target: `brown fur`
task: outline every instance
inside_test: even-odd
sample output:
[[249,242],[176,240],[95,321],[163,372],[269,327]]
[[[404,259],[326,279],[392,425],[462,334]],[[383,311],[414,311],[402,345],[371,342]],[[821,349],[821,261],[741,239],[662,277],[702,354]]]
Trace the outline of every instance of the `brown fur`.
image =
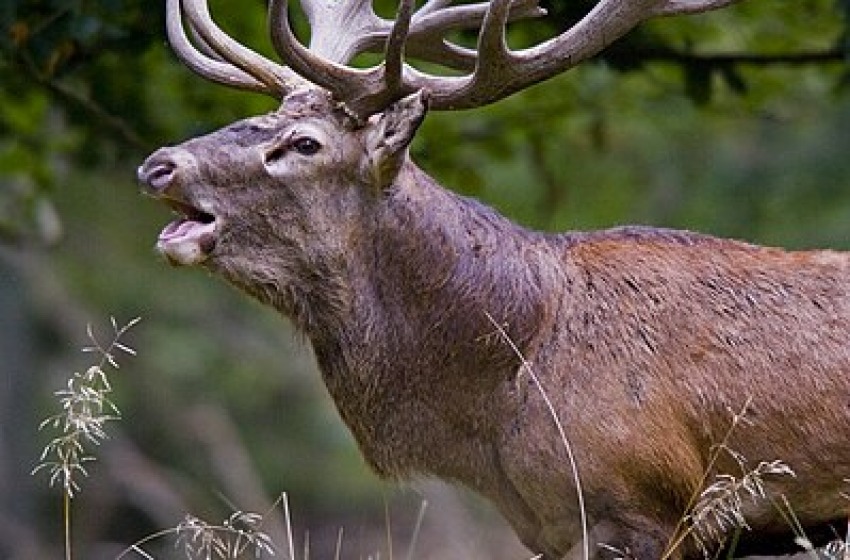
[[[163,161],[176,164],[165,194],[194,204],[203,199],[223,226],[205,266],[290,317],[312,342],[327,388],[369,463],[383,477],[432,475],[463,483],[493,500],[527,545],[547,558],[578,557],[580,534],[576,492],[565,449],[545,402],[518,358],[487,316],[495,318],[533,367],[563,423],[578,464],[591,524],[591,555],[614,557],[600,541],[645,560],[661,557],[692,498],[706,483],[704,475],[736,412],[751,398],[752,407],[727,444],[754,465],[779,458],[795,469],[796,477],[767,478],[772,496],[786,495],[804,526],[819,526],[845,515],[844,480],[850,476],[850,258],[839,252],[786,252],[687,232],[632,227],[592,233],[540,234],[523,229],[476,202],[445,191],[407,159],[405,148],[425,111],[420,101],[406,101],[356,130],[319,95],[285,102],[280,112],[248,120],[152,155],[139,172],[145,182]],[[741,535],[750,551],[793,548],[788,528],[767,499],[745,504],[752,531]],[[321,152],[311,157],[288,153],[273,173],[263,165],[263,158],[294,130],[320,137]],[[738,465],[722,450],[714,473],[741,474]],[[669,557],[700,558],[691,539]]]

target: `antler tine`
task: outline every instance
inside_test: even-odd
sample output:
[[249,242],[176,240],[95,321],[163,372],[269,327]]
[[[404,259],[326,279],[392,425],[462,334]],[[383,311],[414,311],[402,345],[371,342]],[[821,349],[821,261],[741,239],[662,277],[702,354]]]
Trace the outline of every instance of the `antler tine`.
[[[330,58],[326,58],[303,46],[294,35],[289,22],[288,13],[288,0],[271,0],[269,7],[269,19],[273,46],[281,58],[294,71],[308,81],[329,91],[338,99],[343,100],[349,95],[356,95],[364,91],[372,91],[380,86],[381,79],[376,68],[368,70],[360,70],[347,67]],[[348,62],[347,58],[356,55],[347,48],[334,47],[334,53],[341,63]]]
[[436,11],[438,11],[446,8],[452,4],[453,0],[427,0],[425,4],[418,11],[420,15],[424,16]]
[[[272,30],[272,41],[279,55],[299,74],[311,82],[330,91],[333,96],[344,103],[349,112],[359,120],[385,107],[397,99],[416,90],[404,80],[407,68],[404,62],[404,51],[416,0],[402,0],[398,15],[389,32],[383,30],[391,23],[376,17],[368,1],[354,0],[342,3],[335,14],[336,19],[318,21],[309,48],[304,47],[295,37],[288,19],[288,0],[271,0],[269,17]],[[385,62],[373,68],[361,70],[344,66],[353,56],[365,50],[368,44],[385,38]],[[338,21],[341,14],[348,21],[360,22],[353,27],[345,26],[350,35],[333,39],[324,39],[326,31],[339,34],[339,30],[328,27],[328,21]],[[304,10],[319,20],[318,6],[310,5]],[[332,53],[335,58],[323,57],[320,53]],[[363,12],[363,6],[368,6],[368,12]]]
[[471,75],[459,77],[441,77],[418,73],[413,78],[421,88],[428,90],[430,94],[431,107],[438,110],[446,109],[470,108],[485,104],[491,97],[500,98],[506,95],[499,95],[498,86],[501,82],[510,83],[510,77],[514,72],[512,66],[515,62],[506,42],[506,26],[510,16],[512,0],[492,0],[487,6],[479,34],[474,70]]
[[[206,0],[184,0],[183,8],[193,30],[200,36],[207,47],[211,49],[222,59],[263,86],[259,91],[281,98],[304,83],[287,69],[269,60],[232,39],[215,24],[210,15]],[[207,60],[213,60],[206,56]]]
[[267,86],[237,68],[211,57],[206,51],[209,47],[205,44],[199,49],[194,46],[186,34],[183,26],[180,0],[166,0],[166,31],[169,42],[178,58],[194,72],[211,81],[232,87],[265,93],[267,93]]
[[384,28],[390,25],[375,14],[371,0],[339,0],[335,2],[324,2],[320,0],[302,0],[302,5],[311,27],[309,50],[320,56],[341,64],[346,64],[358,54],[366,50],[364,46],[378,41],[385,35]]
[[474,69],[477,58],[477,52],[473,49],[464,47],[440,38],[434,38],[427,40],[420,36],[415,37],[411,36],[408,41],[406,51],[410,57],[418,60],[440,64],[444,67],[463,72],[470,72]]
[[405,47],[410,31],[411,19],[413,15],[415,0],[401,0],[397,16],[386,42],[384,63],[372,70],[381,78],[381,84],[356,96],[346,96],[345,103],[348,110],[360,119],[381,110],[402,97],[415,91],[415,87],[411,85],[404,79],[406,67],[404,60]]
[[[415,13],[411,29],[411,37],[417,34],[430,34],[439,32],[443,33],[452,29],[475,29],[481,27],[483,19],[491,5],[489,1],[455,6],[444,6],[438,9],[432,9],[433,0]],[[509,4],[509,21],[546,15],[546,10],[538,6],[537,0],[513,0]]]
[[206,57],[223,63],[225,62],[203,39],[200,35],[193,27],[190,22],[186,24],[188,29],[188,35],[194,47],[199,52]]
[[506,28],[511,0],[492,0],[483,21],[477,44],[478,56],[472,84],[480,82],[488,83],[506,72],[510,72],[510,57],[506,35]]
[[[166,0],[167,4],[173,4],[174,16],[167,16],[167,28],[174,24],[174,31],[180,34],[182,40],[186,48],[195,51],[204,57],[227,65],[227,62],[214,50],[207,43],[195,28],[189,20],[183,21],[180,0]],[[229,65],[234,71],[243,74],[245,73],[233,66]],[[255,79],[246,74],[251,81],[256,82]],[[183,32],[184,28],[188,33]]]
[[401,0],[397,16],[387,41],[385,57],[385,68],[384,79],[387,90],[396,91],[402,86],[402,75],[404,64],[404,54],[405,46],[409,33],[415,0]]
[[656,10],[656,15],[671,15],[682,14],[699,13],[724,7],[732,4],[739,0],[668,0]]
[[[463,71],[473,71],[478,56],[476,51],[455,44],[445,39],[446,32],[453,29],[476,29],[481,27],[484,18],[490,6],[489,2],[451,6],[448,0],[432,0],[414,15],[406,50],[411,56],[420,60],[437,63],[445,67]],[[510,5],[508,21],[542,16],[546,13],[544,9],[539,7],[536,0],[514,0]]]
[[[302,5],[313,30],[310,41],[309,50],[313,53],[344,65],[358,54],[364,52],[382,52],[386,50],[386,43],[393,31],[396,21],[384,19],[376,15],[369,0],[346,0],[336,3],[326,3],[304,0]],[[452,0],[431,0],[418,10],[411,6],[411,18],[405,44],[405,52],[414,58],[457,70],[468,71],[473,68],[476,56],[475,51],[450,42],[445,39],[445,34],[452,29],[478,29],[489,6],[488,2],[451,6]],[[510,20],[541,16],[546,11],[538,7],[535,0],[515,0],[511,5]],[[345,29],[347,33],[340,33],[339,29]]]

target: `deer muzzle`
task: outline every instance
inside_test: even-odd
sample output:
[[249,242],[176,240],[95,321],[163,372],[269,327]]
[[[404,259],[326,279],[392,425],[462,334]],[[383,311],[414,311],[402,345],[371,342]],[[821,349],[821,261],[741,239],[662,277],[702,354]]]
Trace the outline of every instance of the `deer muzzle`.
[[156,248],[171,264],[188,266],[199,264],[207,260],[215,249],[219,229],[219,221],[210,208],[210,204],[190,197],[185,186],[185,178],[194,167],[194,158],[186,152],[177,148],[163,148],[150,156],[138,169],[137,175],[145,193],[160,200],[170,207],[178,217],[161,230],[156,243]]

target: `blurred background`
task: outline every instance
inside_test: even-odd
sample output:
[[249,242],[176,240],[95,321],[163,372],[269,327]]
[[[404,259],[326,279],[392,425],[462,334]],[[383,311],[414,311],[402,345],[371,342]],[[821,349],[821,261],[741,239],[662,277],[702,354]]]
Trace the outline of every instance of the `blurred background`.
[[[342,558],[530,559],[491,509],[463,491],[428,481],[384,484],[368,471],[321,385],[309,346],[283,319],[198,270],[170,268],[151,249],[169,211],[138,194],[134,169],[151,150],[276,107],[273,100],[212,85],[180,66],[164,42],[164,2],[144,0],[6,0],[0,4],[0,510],[0,560],[62,557],[62,494],[45,473],[30,474],[51,434],[37,429],[42,419],[58,411],[55,393],[96,357],[78,351],[88,344],[86,325],[108,342],[111,315],[122,324],[139,315],[143,320],[123,338],[139,355],[120,357],[121,368],[110,375],[122,420],[108,424],[110,438],[99,447],[71,507],[76,558],[114,558],[135,541],[178,524],[187,513],[218,524],[236,510],[267,513],[265,527],[287,558],[286,518],[278,496],[286,492],[297,558],[333,559],[342,529]],[[688,229],[792,248],[850,248],[850,100],[848,76],[847,0],[750,1],[711,15],[671,18],[648,23],[584,66],[488,108],[457,114],[430,114],[412,148],[414,159],[450,189],[482,199],[526,226],[548,230],[591,229],[632,222]],[[235,38],[269,54],[262,1],[211,1],[213,15]],[[556,33],[588,11],[590,0],[551,0],[546,19],[512,28],[512,41],[519,47]],[[173,540],[164,537],[145,548],[158,558],[182,557]]]

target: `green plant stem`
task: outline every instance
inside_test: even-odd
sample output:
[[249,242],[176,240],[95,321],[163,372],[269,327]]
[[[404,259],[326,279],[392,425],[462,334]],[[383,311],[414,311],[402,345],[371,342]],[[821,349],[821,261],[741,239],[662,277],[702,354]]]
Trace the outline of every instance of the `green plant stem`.
[[737,527],[732,537],[732,541],[731,541],[729,549],[727,553],[727,560],[734,560],[734,552],[737,547],[738,543],[740,539],[741,531],[741,527]]
[[72,560],[71,541],[71,508],[70,503],[71,499],[69,494],[67,491],[63,493],[63,515],[64,537],[65,560]]

